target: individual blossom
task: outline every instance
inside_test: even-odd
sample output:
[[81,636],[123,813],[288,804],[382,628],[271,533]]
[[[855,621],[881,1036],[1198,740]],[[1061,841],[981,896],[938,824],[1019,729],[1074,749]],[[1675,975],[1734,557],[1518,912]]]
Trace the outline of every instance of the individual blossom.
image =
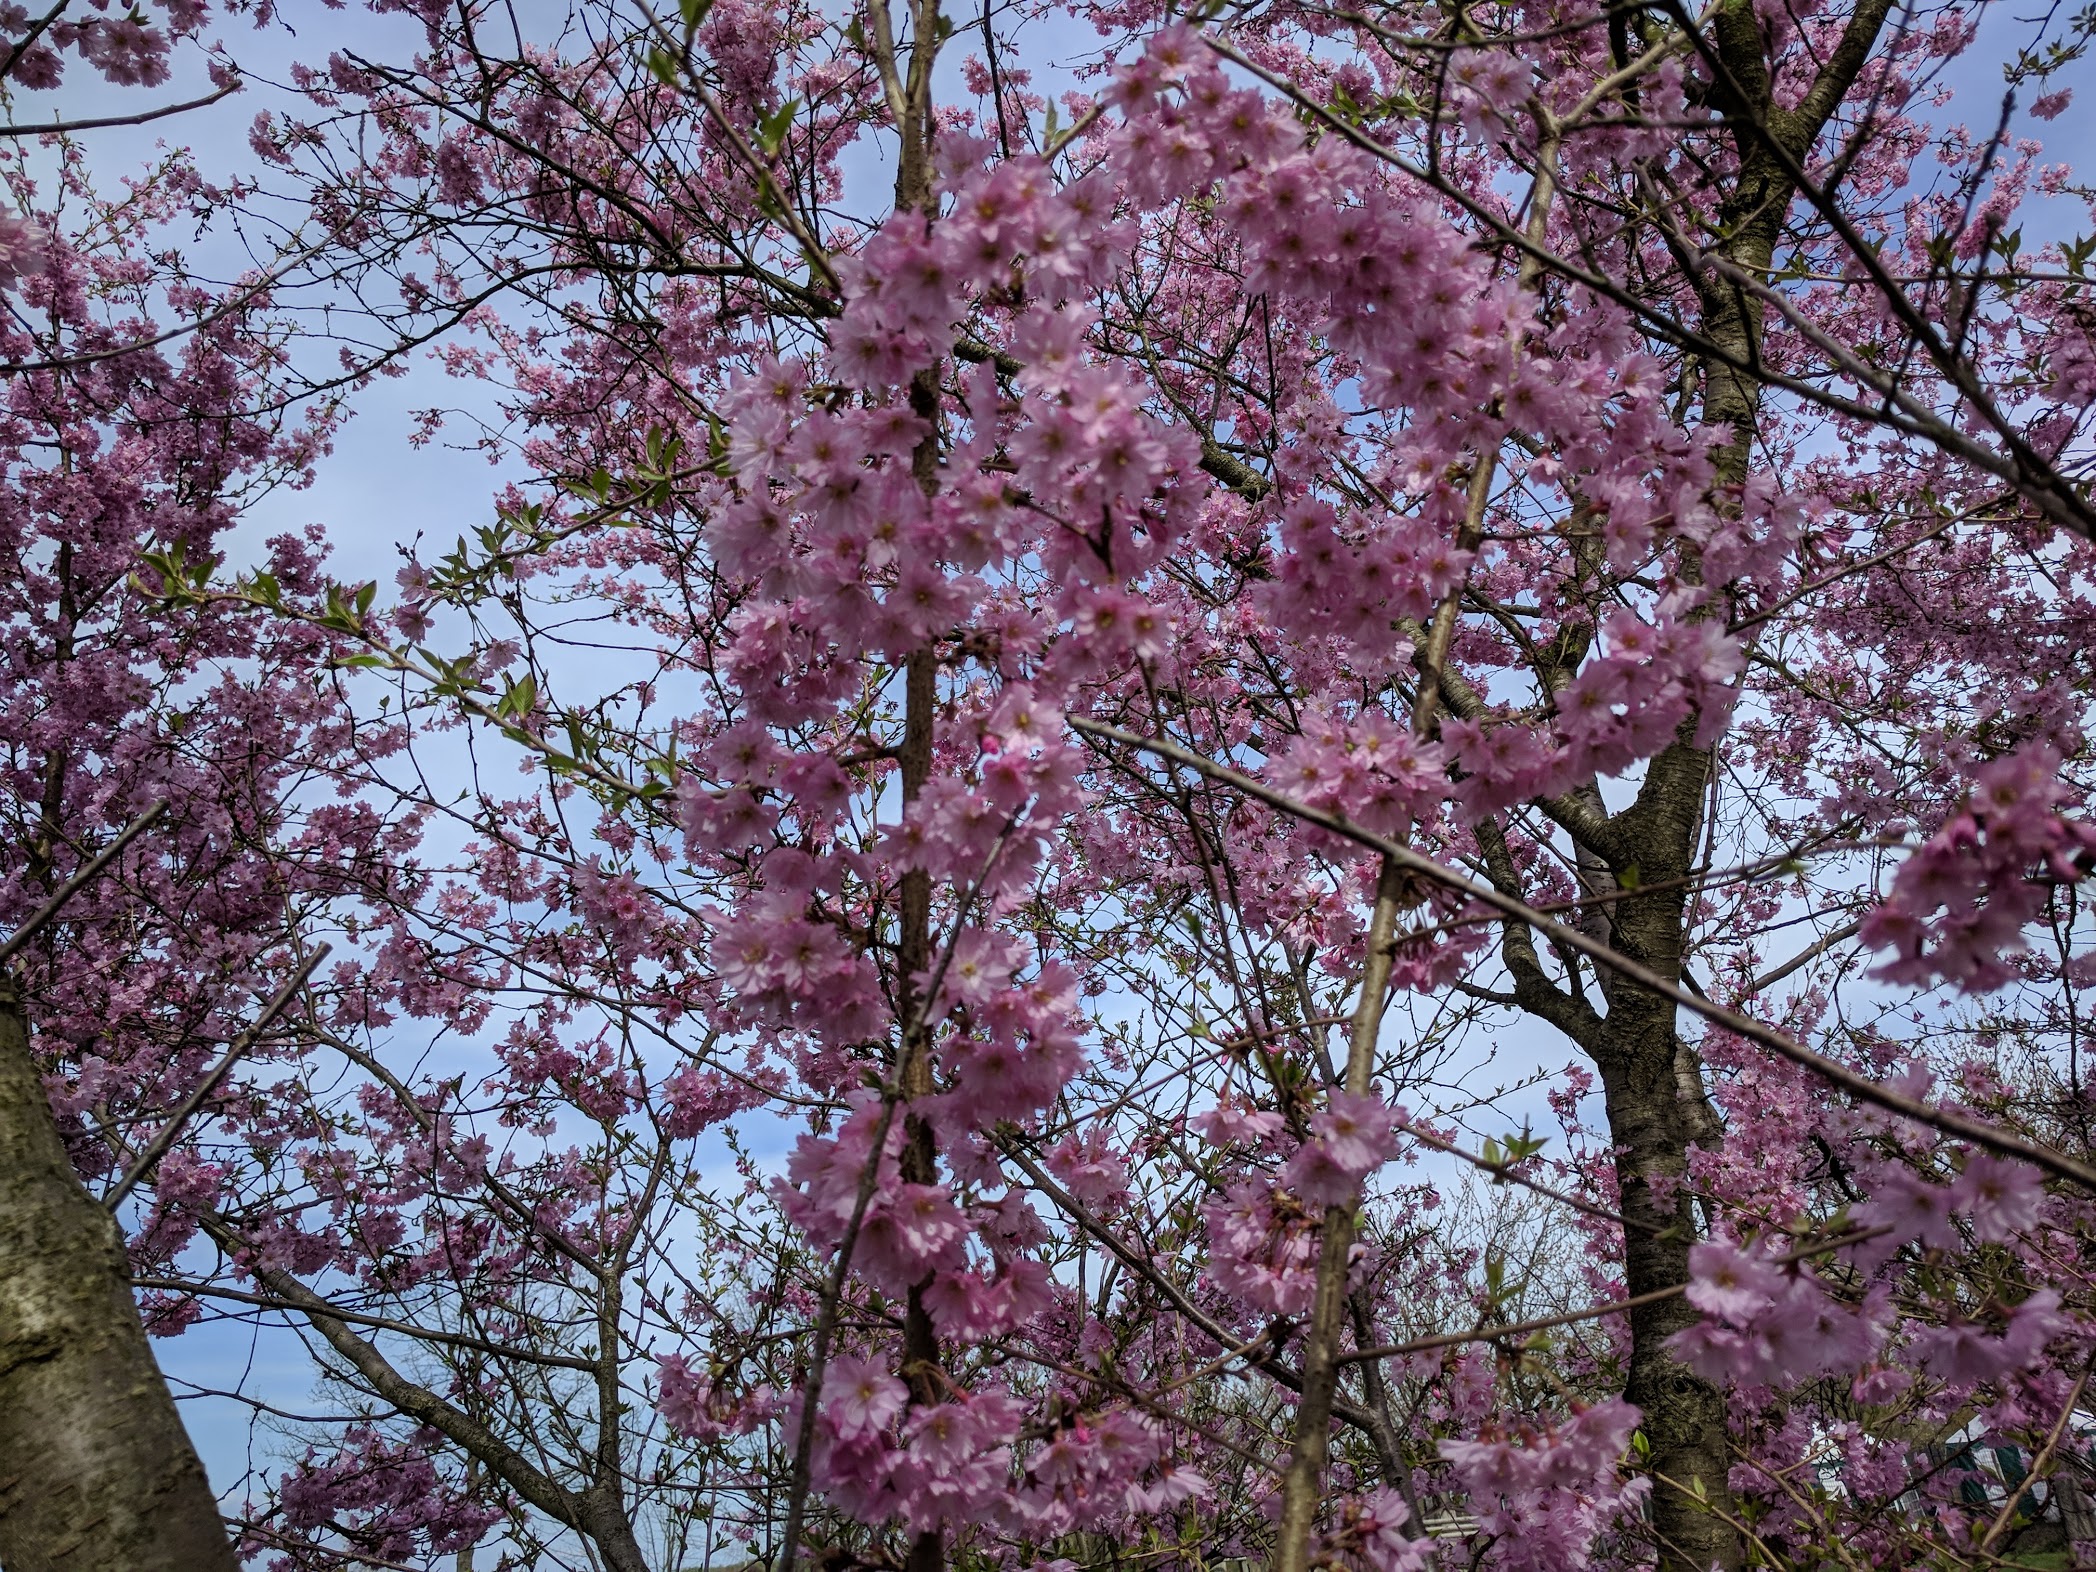
[[1280,1135],[1286,1130],[1286,1120],[1279,1114],[1271,1111],[1247,1108],[1231,1104],[1221,1104],[1192,1118],[1189,1123],[1205,1140],[1217,1146],[1256,1145]]
[[729,1435],[746,1434],[765,1420],[778,1404],[769,1387],[738,1395],[723,1391],[709,1376],[698,1373],[682,1355],[663,1355],[656,1363],[657,1386],[656,1409],[675,1432],[690,1439],[715,1439]]
[[1787,1286],[1783,1272],[1761,1253],[1744,1251],[1729,1241],[1717,1240],[1695,1245],[1689,1253],[1690,1282],[1685,1294],[1689,1302],[1704,1313],[1737,1322],[1749,1321],[1763,1312]]
[[2041,1289],[2005,1313],[1997,1331],[1985,1324],[1959,1318],[1943,1326],[1924,1329],[1912,1340],[1915,1357],[1926,1372],[1953,1387],[1966,1388],[1993,1382],[2031,1367],[2043,1354],[2047,1343],[2068,1324],[2060,1312],[2061,1298],[2053,1289]]
[[1051,1308],[1054,1299],[1048,1268],[1034,1258],[1022,1256],[1011,1259],[994,1278],[970,1270],[938,1272],[923,1293],[923,1301],[942,1335],[975,1344],[1028,1323]]
[[1986,1243],[2002,1243],[2035,1226],[2043,1216],[2044,1192],[2039,1173],[2029,1165],[1980,1151],[1969,1154],[1959,1177],[1952,1186],[1952,1207],[1970,1218],[1976,1236]]
[[1884,1336],[1870,1305],[1853,1311],[1833,1301],[1813,1274],[1798,1266],[1786,1268],[1726,1246],[1705,1245],[1692,1252],[1690,1298],[1704,1314],[1704,1320],[1671,1336],[1667,1344],[1677,1358],[1712,1382],[1775,1387],[1791,1381],[1854,1371],[1870,1358]]
[[1128,1169],[1125,1159],[1110,1147],[1106,1130],[1097,1127],[1080,1136],[1069,1136],[1045,1153],[1046,1164],[1077,1199],[1095,1210],[1110,1211],[1126,1201]]
[[1325,1537],[1327,1553],[1335,1558],[1347,1556],[1373,1572],[1422,1572],[1439,1548],[1438,1542],[1427,1537],[1409,1538],[1404,1530],[1411,1520],[1410,1507],[1401,1494],[1388,1487],[1379,1487],[1341,1505],[1336,1526]]
[[942,1184],[901,1183],[890,1187],[867,1208],[856,1243],[855,1268],[884,1290],[898,1295],[936,1271],[954,1271],[960,1266],[963,1242],[971,1232],[968,1221]]
[[1333,1092],[1326,1109],[1311,1118],[1308,1138],[1282,1171],[1285,1184],[1300,1198],[1313,1206],[1341,1205],[1358,1197],[1364,1178],[1388,1161],[1396,1152],[1395,1129],[1402,1115],[1373,1096]]
[[1299,1316],[1308,1308],[1314,1291],[1317,1232],[1309,1215],[1289,1197],[1276,1191],[1269,1180],[1250,1178],[1235,1183],[1201,1209],[1208,1231],[1210,1271],[1218,1287],[1269,1315]]
[[1953,1217],[1957,1197],[1950,1187],[1936,1184],[1900,1166],[1883,1173],[1868,1199],[1853,1209],[1853,1218],[1859,1225],[1879,1232],[1854,1249],[1854,1256],[1868,1266],[1884,1261],[1905,1244],[1915,1244],[1923,1250],[1949,1248],[1957,1243],[1957,1235]]
[[45,254],[50,243],[45,230],[33,221],[17,217],[0,217],[0,289],[17,289],[25,277],[42,273],[46,267]]
[[908,1400],[908,1388],[877,1360],[845,1354],[831,1360],[824,1375],[820,1413],[834,1435],[845,1441],[865,1440],[883,1432],[902,1412]]

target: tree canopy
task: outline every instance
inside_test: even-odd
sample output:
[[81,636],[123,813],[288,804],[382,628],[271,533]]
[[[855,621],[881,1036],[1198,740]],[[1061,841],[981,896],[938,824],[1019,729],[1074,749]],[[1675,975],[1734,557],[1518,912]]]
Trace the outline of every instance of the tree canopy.
[[[378,0],[362,11],[5,11],[0,280],[0,912],[34,1059],[76,1178],[116,1217],[143,1327],[162,1340],[227,1316],[291,1328],[312,1352],[311,1391],[242,1393],[277,1415],[226,1531],[264,1566],[1178,1570],[1985,1567],[2095,1541],[2096,1099],[2087,1058],[2096,682],[2094,195],[2043,144],[2081,125],[2071,92],[2095,18],[1958,0],[1466,3],[892,3]],[[501,462],[475,518],[426,506],[403,463],[395,510],[256,541],[239,527],[259,495],[308,483],[348,419],[411,367],[474,393],[420,428]],[[256,94],[246,162],[169,149],[141,172],[93,155],[98,129]],[[133,109],[44,127],[26,108],[97,73]],[[331,563],[373,537],[400,544],[397,579],[362,583]],[[98,875],[53,896],[149,810]],[[247,49],[303,62],[269,83]]]

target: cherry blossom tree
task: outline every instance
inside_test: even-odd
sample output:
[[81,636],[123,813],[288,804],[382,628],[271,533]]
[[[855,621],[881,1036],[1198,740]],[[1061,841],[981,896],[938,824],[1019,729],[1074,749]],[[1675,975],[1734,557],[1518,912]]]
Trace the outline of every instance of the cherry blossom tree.
[[[240,1515],[246,1553],[274,1564],[692,1565],[1058,1566],[1251,1558],[1299,1568],[1992,1564],[2040,1513],[2021,1476],[1990,1496],[1977,1449],[2017,1447],[2067,1519],[2092,1352],[2085,1012],[2090,596],[2088,198],[2034,137],[2065,119],[2085,24],[1861,1],[1847,6],[1028,8],[999,15],[686,3],[674,17],[598,0],[558,18],[422,5],[413,54],[315,59],[250,135],[266,175],[201,197],[214,211],[305,214],[330,237],[190,338],[244,447],[186,533],[104,505],[109,660],[127,703],[22,749],[9,811],[39,824],[53,757],[111,784],[143,769],[218,813],[205,842],[68,915],[26,990],[77,1169],[128,1178],[145,1114],[177,1104],[234,1034],[225,997],[336,951],[139,1184],[132,1271],[158,1331],[225,1314],[285,1321],[310,1343],[329,1412]],[[232,474],[302,473],[320,433],[254,426],[423,353],[501,396],[501,420],[466,432],[521,473],[475,526],[415,518],[394,592],[331,581],[311,540],[252,565],[208,560]],[[63,399],[102,376],[158,392],[176,373],[145,322],[124,322],[14,384]],[[45,486],[131,420],[110,402],[12,461]],[[306,367],[262,306],[324,290],[344,359]],[[1508,1130],[1525,1088],[1494,1086],[1498,1043],[1536,1047],[1553,1136]],[[1495,1244],[1513,1196],[1542,1239],[1524,1284]],[[1964,129],[1982,58],[2012,90]],[[36,693],[53,656],[21,655],[9,693]],[[97,800],[102,831],[140,804],[131,786]],[[12,873],[27,904],[63,858]]]
[[[134,1296],[134,1273],[177,1256],[196,1225],[167,1209],[200,1169],[183,1129],[259,1029],[248,995],[275,990],[274,1015],[302,980],[299,903],[341,883],[310,861],[316,844],[282,813],[286,792],[329,751],[323,733],[338,717],[310,681],[317,641],[307,631],[218,614],[164,615],[133,576],[150,550],[203,560],[251,499],[304,475],[332,420],[325,409],[286,416],[272,371],[282,337],[261,279],[215,291],[151,239],[184,215],[225,199],[178,153],[104,196],[64,123],[37,150],[12,123],[0,165],[10,204],[0,232],[6,407],[0,442],[9,478],[5,515],[4,865],[0,888],[9,975],[0,988],[0,1207],[8,1218],[0,1249],[0,1550],[10,1566],[230,1567],[236,1563],[223,1521],[145,1336],[180,1326],[184,1310]],[[66,19],[64,5],[38,19],[9,18],[0,78],[27,91],[55,86],[72,55],[118,86],[159,86],[171,45],[201,24],[201,12]],[[315,543],[284,539],[269,548],[278,571],[318,581]],[[122,1216],[123,1201],[144,1180],[159,1196],[145,1217]]]

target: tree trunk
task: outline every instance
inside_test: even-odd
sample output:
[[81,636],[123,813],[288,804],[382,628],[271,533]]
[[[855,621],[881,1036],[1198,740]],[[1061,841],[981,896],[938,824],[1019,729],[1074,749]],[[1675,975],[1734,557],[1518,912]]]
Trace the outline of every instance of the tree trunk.
[[[1604,974],[1607,1015],[1593,1030],[1590,1051],[1602,1078],[1625,1219],[1625,1280],[1631,1296],[1682,1285],[1696,1231],[1691,1199],[1684,1188],[1689,1148],[1713,1137],[1699,1070],[1679,1039],[1675,1004]],[[1740,165],[1723,205],[1719,251],[1747,280],[1766,281],[1795,190],[1785,165],[1800,166],[1834,110],[1847,96],[1884,26],[1890,0],[1860,0],[1810,92],[1794,106],[1780,106],[1773,93],[1759,15],[1747,0],[1726,0],[1712,16],[1710,42],[1720,76],[1713,98],[1733,120]],[[1631,1312],[1632,1351],[1625,1396],[1640,1408],[1654,1481],[1652,1520],[1662,1572],[1730,1572],[1744,1564],[1740,1536],[1732,1524],[1725,1394],[1668,1355],[1664,1342],[1698,1315],[1678,1296]],[[1711,753],[1690,745],[1682,738],[1651,763],[1633,806],[1609,821],[1608,881],[1615,886],[1611,941],[1623,953],[1665,978],[1681,976],[1688,878],[1697,852]],[[1702,331],[1723,353],[1704,364],[1700,418],[1721,435],[1716,477],[1720,500],[1747,478],[1761,411],[1765,304],[1736,278],[1711,271],[1696,277]],[[1685,551],[1682,576],[1696,578],[1701,564]],[[1699,614],[1717,615],[1721,596]]]
[[2075,1569],[2085,1569],[2096,1565],[2096,1515],[2076,1473],[2074,1463],[2063,1455],[2055,1464],[2051,1479],[2053,1491],[2059,1502],[2063,1528],[2068,1544],[2068,1566]]
[[237,1566],[214,1497],[149,1346],[133,1297],[121,1236],[112,1217],[79,1183],[57,1131],[30,1051],[26,1021],[11,982],[0,976],[0,1566],[11,1572],[231,1572]]
[[[1632,1297],[1679,1285],[1688,1279],[1688,1251],[1698,1236],[1687,1179],[1687,1154],[1696,1134],[1677,1068],[1683,1051],[1673,1002],[1604,974],[1601,981],[1609,1008],[1590,1049],[1602,1080],[1616,1163],[1625,1232],[1625,1287]],[[1697,1312],[1679,1296],[1630,1311],[1632,1347],[1625,1397],[1640,1409],[1654,1483],[1652,1518],[1662,1568],[1696,1572],[1742,1565],[1740,1540],[1731,1523],[1724,1391],[1674,1360],[1664,1346],[1668,1337],[1698,1320]],[[1612,941],[1619,951],[1665,977],[1681,974],[1687,875],[1697,850],[1710,754],[1677,742],[1652,763],[1636,805],[1615,820],[1610,872],[1619,890],[1612,915]],[[1620,888],[1634,865],[1637,888]]]

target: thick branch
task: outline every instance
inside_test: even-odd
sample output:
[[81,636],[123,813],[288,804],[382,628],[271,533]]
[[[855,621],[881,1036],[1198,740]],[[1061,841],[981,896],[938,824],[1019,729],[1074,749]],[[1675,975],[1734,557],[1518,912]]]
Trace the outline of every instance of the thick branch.
[[1307,807],[1259,781],[1163,739],[1142,736],[1111,725],[1072,716],[1068,724],[1083,733],[1138,748],[1198,770],[1288,814],[1395,859],[1402,868],[1518,920],[1680,1006],[1815,1073],[1862,1101],[2005,1155],[2027,1161],[2054,1176],[2096,1194],[2096,1170],[2056,1150],[1975,1118],[1910,1098],[1808,1048],[1779,1031],[1695,995],[1688,989],[1522,902],[1340,817]]

